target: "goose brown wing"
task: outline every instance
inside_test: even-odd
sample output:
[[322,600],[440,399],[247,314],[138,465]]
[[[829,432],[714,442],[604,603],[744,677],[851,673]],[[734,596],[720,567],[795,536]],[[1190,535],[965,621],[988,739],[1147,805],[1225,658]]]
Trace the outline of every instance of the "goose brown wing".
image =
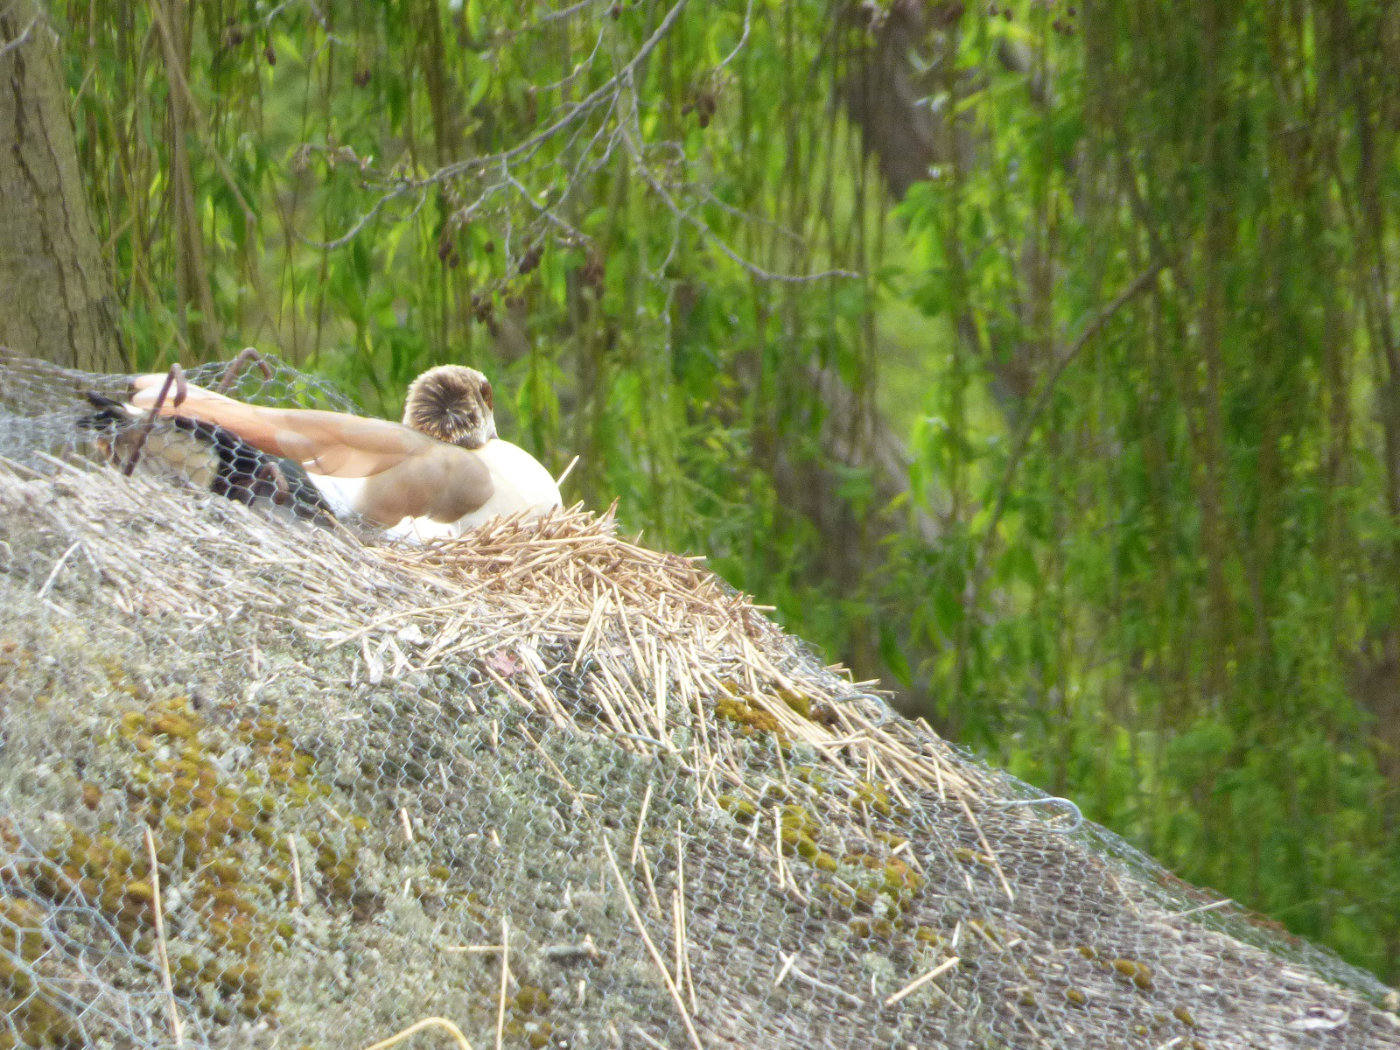
[[368,513],[380,520],[398,520],[404,517],[427,518],[443,524],[455,522],[478,510],[490,500],[496,490],[496,480],[486,461],[475,451],[431,441],[423,451],[404,458],[395,465],[368,478],[363,497]]
[[[367,478],[384,472],[411,458],[424,455],[440,443],[400,424],[343,413],[304,409],[283,409],[252,405],[191,385],[183,402],[177,408],[168,402],[161,409],[162,414],[192,418],[224,428],[261,450],[296,461],[315,473],[344,478]],[[146,409],[153,403],[161,376],[140,376],[134,381],[133,405]]]

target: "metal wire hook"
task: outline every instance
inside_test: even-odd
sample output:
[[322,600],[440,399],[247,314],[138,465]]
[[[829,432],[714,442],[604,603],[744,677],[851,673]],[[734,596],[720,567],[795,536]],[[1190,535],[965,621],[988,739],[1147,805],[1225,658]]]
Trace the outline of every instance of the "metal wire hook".
[[883,698],[871,693],[858,691],[831,698],[833,703],[839,703],[863,699],[870,701],[875,706],[877,713],[877,718],[871,722],[871,728],[881,728],[887,725],[896,718],[898,714],[890,704]]
[[215,389],[217,393],[225,394],[233,385],[250,364],[255,364],[269,382],[274,378],[274,372],[271,366],[254,347],[249,346],[244,348],[230,363],[224,371],[218,385]]
[[992,806],[1007,809],[1015,807],[1044,807],[1057,809],[1062,811],[1055,816],[1071,816],[1073,821],[1067,826],[1049,825],[1050,829],[1059,834],[1069,834],[1079,829],[1085,822],[1082,812],[1072,800],[1055,796],[1045,796],[1039,798],[1011,800],[992,800],[987,803]]
[[123,470],[124,476],[131,476],[138,462],[141,451],[173,385],[176,392],[171,407],[178,407],[187,397],[188,390],[182,367],[177,363],[172,365],[137,437],[127,463]]

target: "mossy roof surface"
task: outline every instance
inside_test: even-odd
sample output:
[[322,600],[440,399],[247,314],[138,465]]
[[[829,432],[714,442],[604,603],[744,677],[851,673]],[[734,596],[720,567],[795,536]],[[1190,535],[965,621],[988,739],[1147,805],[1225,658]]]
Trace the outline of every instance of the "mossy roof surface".
[[[0,1045],[123,1046],[187,1045],[365,1048],[429,1016],[450,1019],[471,1046],[556,1047],[1400,1047],[1387,990],[1341,963],[1183,885],[1099,828],[1079,827],[1025,786],[974,761],[822,663],[699,565],[622,540],[609,520],[576,511],[538,524],[506,522],[452,546],[380,549],[342,532],[274,518],[167,483],[49,462],[43,472],[0,471]],[[400,1045],[453,1045],[439,1025]]]

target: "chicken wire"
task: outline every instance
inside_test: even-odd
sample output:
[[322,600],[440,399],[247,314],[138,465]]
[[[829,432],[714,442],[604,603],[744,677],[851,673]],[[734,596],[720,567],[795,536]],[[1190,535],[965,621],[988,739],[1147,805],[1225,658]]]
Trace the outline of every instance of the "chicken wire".
[[[121,397],[125,381],[0,359],[0,770],[0,1047],[371,1047],[424,1022],[396,1045],[430,1047],[1400,1047],[1395,994],[1343,962],[1185,884],[1064,804],[976,761],[822,662],[694,561],[623,540],[609,517],[575,511],[490,524],[455,542],[419,547],[378,545],[372,531],[285,516],[273,499],[228,500],[155,448],[129,478],[111,467],[86,391]],[[265,403],[351,408],[334,390],[280,365],[242,377],[238,395]],[[190,374],[216,386],[221,365]]]

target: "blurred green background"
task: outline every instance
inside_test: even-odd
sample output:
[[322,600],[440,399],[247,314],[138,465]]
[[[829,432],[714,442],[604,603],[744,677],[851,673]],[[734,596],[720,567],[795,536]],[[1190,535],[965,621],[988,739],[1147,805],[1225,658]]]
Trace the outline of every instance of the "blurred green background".
[[897,689],[902,708],[1114,828],[1188,879],[1213,887],[1394,982],[1400,979],[1400,418],[1400,164],[1400,10],[1358,0],[1018,2],[975,5],[914,0],[289,1],[56,1],[82,167],[117,293],[132,367],[230,357],[249,343],[335,381],[370,412],[397,415],[405,384],[427,365],[456,360],[483,368],[499,390],[501,430],[557,470],[580,455],[565,494],[600,510],[617,497],[623,522],[657,546],[698,553],[828,655]]

